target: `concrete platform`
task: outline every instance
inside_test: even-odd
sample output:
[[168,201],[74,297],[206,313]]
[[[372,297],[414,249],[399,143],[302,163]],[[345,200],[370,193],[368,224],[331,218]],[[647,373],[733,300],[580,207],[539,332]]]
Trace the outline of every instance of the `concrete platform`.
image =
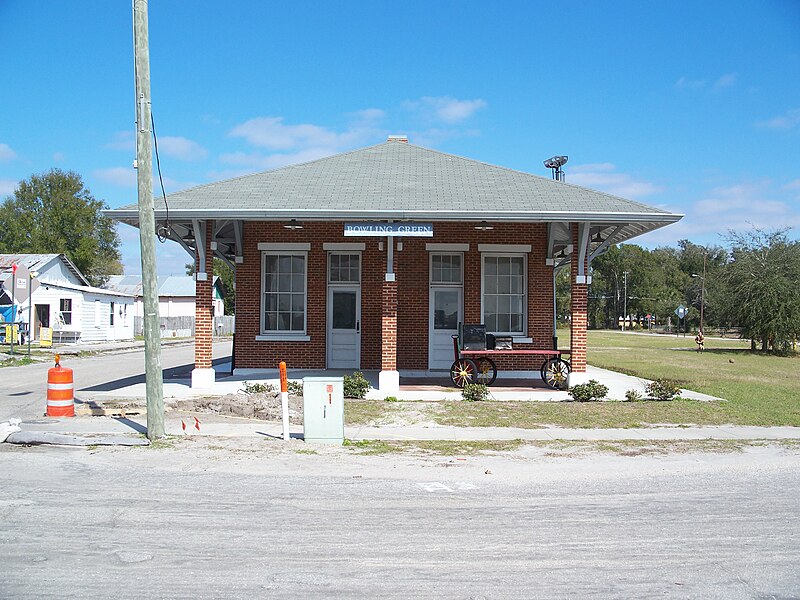
[[[174,398],[221,396],[242,391],[245,382],[279,386],[278,372],[267,370],[258,375],[230,376],[230,363],[221,363],[214,366],[216,373],[214,383],[203,389],[192,389],[190,373],[184,378],[171,379],[164,382],[164,398]],[[489,389],[491,399],[498,401],[563,401],[571,399],[567,392],[553,390],[545,385],[537,375],[530,379],[502,378],[502,374]],[[403,376],[401,371],[399,391],[393,395],[401,400],[424,400],[433,401],[462,399],[461,391],[451,385],[447,372],[435,373],[425,376]],[[570,380],[573,385],[595,379],[609,388],[608,400],[624,400],[626,390],[634,389],[643,394],[647,380],[595,367],[589,366],[586,373],[573,373]],[[76,397],[87,402],[94,400],[146,397],[145,383],[138,383],[100,392],[76,391]],[[351,374],[351,370],[306,370],[289,370],[289,380],[302,381],[302,377],[339,376]],[[386,395],[379,392],[378,387],[379,371],[362,371],[373,387],[366,396],[371,399],[384,399]],[[722,399],[688,390],[682,390],[681,394],[683,398],[701,401],[716,401]]]

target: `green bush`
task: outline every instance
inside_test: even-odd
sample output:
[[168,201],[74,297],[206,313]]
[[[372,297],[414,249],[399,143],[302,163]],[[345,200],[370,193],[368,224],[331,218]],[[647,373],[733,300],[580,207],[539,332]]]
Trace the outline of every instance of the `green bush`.
[[397,397],[393,396],[387,396],[384,400],[384,401],[389,402],[399,402],[399,400]]
[[345,375],[343,379],[344,397],[348,398],[363,399],[371,387],[369,382],[361,372],[357,371],[350,375]]
[[630,389],[625,392],[625,401],[633,402],[641,400],[642,396],[640,392],[634,389]]
[[570,388],[569,393],[575,401],[584,402],[599,400],[608,394],[608,387],[599,383],[599,382],[593,379],[584,384],[579,384]]
[[645,389],[648,396],[649,397],[655,400],[664,401],[669,401],[675,399],[680,393],[680,387],[675,381],[667,379],[659,378],[646,385]]
[[287,391],[290,395],[298,397],[303,397],[303,383],[299,381],[291,381],[291,380],[287,382]]
[[488,399],[489,392],[487,386],[483,384],[471,383],[465,383],[462,392],[463,401],[484,401]]
[[269,384],[264,384],[256,382],[254,383],[250,383],[244,380],[242,390],[247,394],[268,393],[272,393],[276,392],[276,386]]

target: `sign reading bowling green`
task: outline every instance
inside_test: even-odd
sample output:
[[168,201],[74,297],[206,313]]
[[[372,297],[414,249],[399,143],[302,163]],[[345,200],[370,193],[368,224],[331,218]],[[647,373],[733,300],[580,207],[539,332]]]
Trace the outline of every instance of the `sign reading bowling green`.
[[344,236],[367,236],[420,237],[433,237],[433,228],[432,223],[408,223],[357,222],[359,223],[345,223],[344,228]]

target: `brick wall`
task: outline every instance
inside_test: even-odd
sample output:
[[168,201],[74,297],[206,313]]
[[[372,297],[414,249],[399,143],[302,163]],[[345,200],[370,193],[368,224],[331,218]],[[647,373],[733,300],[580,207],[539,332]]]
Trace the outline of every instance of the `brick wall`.
[[[195,368],[202,369],[212,368],[213,293],[212,285],[213,277],[213,255],[210,246],[213,228],[213,221],[207,221],[205,225],[206,238],[205,249],[207,278],[204,282],[196,279],[195,326]],[[201,267],[198,252],[195,262],[197,273]]]
[[[578,224],[572,224],[572,241],[574,250],[571,256],[571,340],[570,344],[571,354],[570,360],[572,368],[575,372],[585,372],[586,370],[588,290],[588,285],[575,283],[578,272],[579,260],[579,253]],[[588,270],[584,262],[584,273],[588,274]]]
[[[520,348],[549,348],[552,344],[552,267],[545,266],[546,248],[546,226],[542,224],[497,224],[491,231],[476,231],[473,224],[434,223],[434,238],[394,238],[403,243],[403,250],[394,252],[394,269],[397,275],[396,285],[384,281],[386,262],[386,239],[371,237],[343,237],[343,223],[303,223],[305,229],[292,231],[283,228],[281,223],[245,222],[244,227],[244,263],[237,265],[236,284],[236,334],[235,363],[237,368],[275,368],[279,360],[285,360],[289,368],[324,368],[326,361],[327,252],[322,243],[346,242],[367,244],[362,256],[361,309],[361,369],[390,369],[394,358],[382,354],[381,337],[397,335],[396,368],[402,370],[426,370],[428,366],[429,282],[429,255],[425,243],[470,243],[470,251],[464,255],[464,298],[465,322],[481,323],[481,262],[478,244],[531,244],[532,250],[528,257],[528,333],[534,344],[516,346]],[[255,341],[260,332],[261,251],[256,248],[259,242],[284,243],[310,242],[307,285],[308,292],[307,323],[310,342],[273,342]],[[396,333],[384,306],[384,289],[390,294],[395,290],[397,301]],[[497,365],[503,369],[529,369],[540,366],[507,357]],[[379,252],[378,245],[382,240],[385,248]]]

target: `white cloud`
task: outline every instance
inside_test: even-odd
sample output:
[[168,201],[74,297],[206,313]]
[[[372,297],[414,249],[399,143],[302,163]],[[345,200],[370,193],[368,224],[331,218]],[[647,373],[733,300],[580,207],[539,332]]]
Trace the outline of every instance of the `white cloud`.
[[405,108],[419,113],[428,118],[438,120],[448,124],[453,124],[461,122],[467,119],[480,109],[487,107],[489,105],[483,99],[461,100],[447,96],[437,97],[429,97],[427,96],[415,101],[405,101],[403,104]]
[[133,131],[126,130],[115,133],[111,141],[103,146],[107,149],[122,150],[130,152],[134,152],[136,149],[136,139]]
[[381,109],[371,108],[349,114],[351,121],[343,131],[339,132],[327,127],[311,124],[286,125],[282,117],[256,117],[236,126],[230,131],[229,136],[243,138],[251,145],[274,152],[270,153],[256,152],[234,152],[220,155],[219,160],[225,164],[249,168],[210,173],[209,176],[224,174],[233,177],[250,172],[277,168],[291,164],[306,162],[352,149],[370,142],[385,141],[386,131],[378,127],[377,123],[386,115]]
[[307,146],[335,147],[339,145],[339,135],[329,129],[312,124],[284,125],[282,117],[259,117],[247,121],[233,128],[229,136],[243,138],[252,145],[267,148],[273,150],[285,150]]
[[769,229],[780,227],[795,227],[800,225],[800,211],[778,197],[781,193],[775,190],[771,181],[767,180],[754,181],[713,188],[708,193],[685,210],[686,216],[681,222],[666,229],[661,236],[672,236],[675,240],[683,238],[698,238],[704,236],[723,236],[730,230],[744,230],[754,226]]
[[0,161],[6,161],[14,159],[17,156],[14,150],[8,145],[4,143],[0,143]]
[[787,130],[792,129],[800,125],[800,109],[791,109],[784,114],[765,121],[756,122],[758,126],[763,128]]
[[350,113],[349,115],[356,123],[367,124],[373,124],[383,119],[386,115],[384,110],[376,108],[368,108]]
[[[126,275],[141,275],[141,261],[139,229],[119,223],[117,227],[120,238],[120,247],[121,261]],[[191,257],[183,248],[173,241],[167,241],[156,245],[156,260],[158,275],[185,275],[185,264],[192,261]]]
[[700,89],[706,86],[706,80],[692,80],[682,75],[676,82],[674,86],[680,89]]
[[208,151],[198,143],[183,137],[166,136],[157,140],[159,151],[166,155],[180,160],[189,161],[195,161],[205,159],[208,155]]
[[737,75],[734,73],[728,73],[720,76],[710,84],[707,80],[701,79],[691,79],[685,76],[680,77],[675,83],[675,87],[679,89],[698,90],[704,89],[708,87],[715,90],[718,90],[731,87],[737,83]]
[[661,192],[664,188],[649,182],[636,180],[628,174],[615,172],[616,166],[610,163],[576,165],[571,168],[566,169],[566,182],[573,184],[588,187],[628,199],[635,199]]
[[798,178],[782,186],[782,189],[787,190],[800,190],[800,178]]
[[52,157],[55,162],[63,162],[66,158],[66,157],[65,153],[61,152],[55,152]]
[[9,179],[0,179],[0,199],[8,195],[13,194],[16,189],[19,182],[17,180]]
[[289,165],[307,162],[328,156],[335,153],[326,148],[312,147],[295,152],[270,154],[237,152],[222,154],[219,158],[221,163],[249,168],[241,171],[232,171],[228,172],[228,178],[252,172],[274,169]]
[[113,167],[109,168],[93,170],[92,174],[95,178],[120,187],[135,187],[137,183],[137,177],[136,170],[131,167]]
[[611,163],[589,163],[591,164],[577,165],[570,167],[570,171],[573,173],[593,173],[614,171],[616,167]]
[[721,89],[730,87],[734,85],[737,81],[737,77],[735,73],[732,73],[723,75],[716,80],[713,85],[714,89]]

